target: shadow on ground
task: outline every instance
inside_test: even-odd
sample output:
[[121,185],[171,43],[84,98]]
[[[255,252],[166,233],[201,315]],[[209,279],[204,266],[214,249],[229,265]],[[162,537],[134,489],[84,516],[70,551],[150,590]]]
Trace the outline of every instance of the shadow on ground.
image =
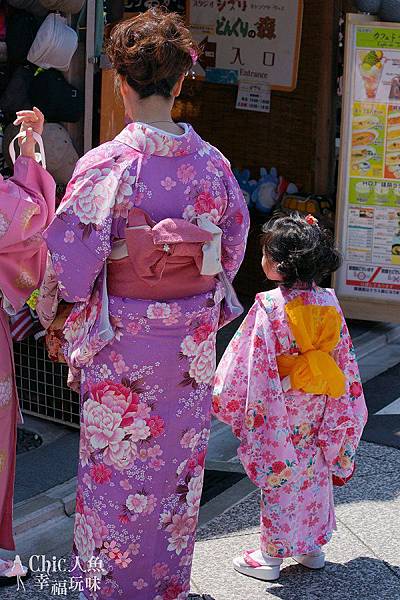
[[382,560],[370,557],[361,556],[343,564],[327,562],[325,569],[318,571],[312,571],[306,570],[300,566],[292,564],[281,571],[281,576],[278,582],[267,584],[265,591],[270,596],[284,600],[318,600],[322,599],[337,600],[348,600],[355,598],[362,600],[377,599],[382,600],[399,598],[400,586],[400,568],[389,564]]

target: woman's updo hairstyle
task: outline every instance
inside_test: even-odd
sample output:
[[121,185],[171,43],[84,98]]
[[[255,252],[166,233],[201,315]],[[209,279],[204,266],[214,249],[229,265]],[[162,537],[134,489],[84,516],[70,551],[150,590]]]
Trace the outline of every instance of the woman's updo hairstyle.
[[138,94],[143,99],[155,94],[170,99],[172,90],[181,75],[187,73],[193,66],[196,61],[199,51],[197,44],[192,39],[190,33],[180,16],[175,13],[170,13],[161,8],[153,8],[117,24],[112,30],[106,46],[106,52],[114,68],[119,75],[125,78],[127,82]]
[[275,218],[264,225],[262,238],[261,240],[263,252],[271,261],[277,265],[277,271],[282,277],[284,286],[290,288],[299,283],[311,287],[314,282],[319,283],[327,276],[338,269],[341,263],[341,256],[335,246],[332,234],[319,226],[317,220],[312,217],[302,217],[298,213],[294,213],[289,216]]

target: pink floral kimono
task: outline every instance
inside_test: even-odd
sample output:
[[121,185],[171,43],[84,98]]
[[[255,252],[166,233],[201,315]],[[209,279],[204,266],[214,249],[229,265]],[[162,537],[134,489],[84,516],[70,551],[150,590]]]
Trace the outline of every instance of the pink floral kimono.
[[[355,454],[367,417],[367,412],[355,354],[345,321],[333,290],[315,287],[310,290],[295,289],[288,291],[283,288],[257,295],[255,303],[232,340],[219,365],[215,379],[213,410],[216,417],[231,426],[240,443],[238,454],[250,479],[262,490],[261,505],[261,550],[271,556],[282,558],[314,551],[328,542],[335,527],[335,520],[332,487],[332,475],[346,479],[353,471]],[[319,366],[335,375],[331,380],[327,377],[324,384],[334,391],[335,398],[325,393],[313,394],[292,389],[286,377],[282,377],[282,363],[294,363],[300,358],[296,375],[306,380],[307,363],[310,382],[315,375],[322,382]],[[324,341],[324,322],[329,327],[337,316],[337,336],[332,335],[333,327]],[[301,355],[299,345],[300,337],[307,341],[308,349]],[[289,315],[294,316],[293,322],[298,332],[295,340],[289,322]],[[302,321],[307,312],[312,319]]]
[[[169,219],[183,219],[190,222],[203,216],[222,230],[222,264],[228,277],[232,280],[242,261],[248,228],[248,212],[241,192],[224,157],[186,125],[184,135],[174,136],[137,123],[128,125],[116,139],[89,152],[79,163],[54,221],[47,231],[47,239],[62,298],[76,304],[65,325],[66,357],[76,383],[80,380],[81,402],[81,432],[74,551],[82,573],[101,560],[103,568],[99,591],[86,586],[81,593],[87,598],[110,598],[114,600],[186,600],[189,591],[192,557],[203,481],[205,456],[210,429],[211,389],[215,368],[215,346],[217,329],[223,323],[224,287],[216,280],[208,290],[191,296],[162,298],[136,299],[135,293],[116,293],[118,285],[105,283],[111,256],[119,241],[124,240],[127,224],[146,213],[148,222]],[[149,281],[163,270],[163,255],[171,251],[170,245],[161,236],[154,252],[149,251],[149,265],[142,265],[141,276]],[[138,252],[143,257],[147,252],[144,241]]]
[[19,410],[15,381],[12,347],[9,325],[8,315],[16,313],[39,285],[45,269],[47,250],[41,234],[50,222],[54,214],[55,192],[55,184],[51,176],[31,158],[19,157],[15,164],[13,177],[7,180],[0,179],[0,346],[0,533],[0,548],[15,550],[12,529],[12,517],[16,446],[16,422],[22,420]]

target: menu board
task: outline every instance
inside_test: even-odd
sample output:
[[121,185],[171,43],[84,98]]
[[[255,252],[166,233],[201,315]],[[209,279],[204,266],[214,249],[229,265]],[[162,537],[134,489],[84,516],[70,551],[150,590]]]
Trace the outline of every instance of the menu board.
[[[344,81],[340,168],[336,235],[343,254],[343,264],[336,277],[335,284],[340,297],[358,301],[350,304],[349,316],[357,318],[370,318],[374,313],[376,320],[400,320],[400,25],[369,21],[371,17],[363,15],[348,15],[345,52],[346,56]],[[371,310],[371,303],[384,302],[383,312]]]
[[303,10],[303,0],[188,0],[187,17],[193,36],[204,50],[195,71],[199,75],[214,83],[236,84],[243,79],[250,80],[279,90],[292,91],[296,88]]

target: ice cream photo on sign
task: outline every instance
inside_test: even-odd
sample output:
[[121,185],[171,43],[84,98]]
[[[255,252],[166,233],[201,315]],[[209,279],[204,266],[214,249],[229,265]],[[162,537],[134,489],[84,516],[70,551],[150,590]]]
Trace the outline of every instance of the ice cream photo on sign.
[[382,50],[371,50],[369,51],[363,51],[359,53],[359,68],[362,79],[364,85],[365,93],[367,99],[375,99],[377,95],[377,90],[383,74],[383,60],[384,58]]

